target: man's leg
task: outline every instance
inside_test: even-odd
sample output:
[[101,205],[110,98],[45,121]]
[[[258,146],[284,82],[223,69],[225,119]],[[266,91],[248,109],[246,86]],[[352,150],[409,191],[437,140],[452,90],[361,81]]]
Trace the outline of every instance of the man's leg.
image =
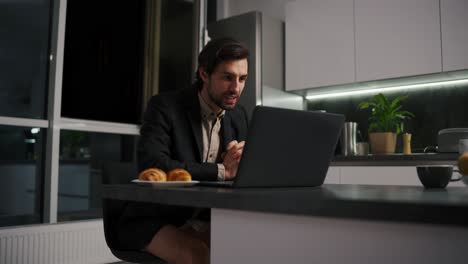
[[208,228],[204,229],[204,231],[199,231],[195,230],[192,226],[184,226],[181,228],[178,229],[189,234],[203,241],[208,248],[210,248],[210,228],[208,223]]
[[172,264],[208,264],[210,255],[208,245],[196,236],[193,234],[180,230],[174,226],[168,225],[159,230],[145,249],[150,253]]

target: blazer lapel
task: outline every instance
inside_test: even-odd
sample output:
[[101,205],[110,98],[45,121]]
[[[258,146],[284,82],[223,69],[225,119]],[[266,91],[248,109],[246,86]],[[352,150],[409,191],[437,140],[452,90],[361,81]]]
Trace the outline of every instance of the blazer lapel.
[[193,135],[195,139],[197,149],[198,149],[198,156],[200,163],[202,160],[202,153],[203,149],[202,142],[202,135],[201,118],[200,107],[198,99],[198,91],[194,88],[195,92],[189,89],[190,92],[186,93],[185,97],[186,99],[186,111],[187,117],[191,125]]
[[201,120],[200,113],[197,114],[195,111],[188,111],[187,114],[191,124],[192,130],[196,143],[198,150],[199,158],[200,162],[202,159],[202,133]]

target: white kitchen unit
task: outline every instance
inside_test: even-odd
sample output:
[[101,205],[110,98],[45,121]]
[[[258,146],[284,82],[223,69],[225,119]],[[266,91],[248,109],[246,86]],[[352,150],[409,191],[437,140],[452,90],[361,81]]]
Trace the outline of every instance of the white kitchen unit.
[[311,1],[300,0],[285,3],[285,36],[286,84],[285,89],[289,91],[313,87],[349,83],[355,81],[354,65],[355,61],[354,54],[353,0],[343,0]]
[[[302,89],[335,85],[364,81],[385,79],[399,77],[435,73],[442,71],[442,58],[440,13],[439,0],[352,0],[340,1],[299,0],[285,3],[285,24],[286,90],[290,91]],[[459,40],[455,43],[467,43]],[[459,48],[468,50],[464,47]]]
[[[416,168],[415,166],[333,166],[329,168],[329,172],[324,184],[331,183],[349,184],[372,185],[391,185],[422,186],[417,175]],[[448,186],[467,187],[462,181],[457,181],[455,182],[450,182]],[[454,174],[454,178],[459,176]]]
[[356,81],[364,81],[433,73],[441,71],[441,42],[439,6],[439,0],[355,0],[355,27],[356,49]]
[[389,167],[385,166],[363,167],[351,167],[340,167],[340,172],[343,176],[339,179],[341,184],[354,184],[377,185],[421,185],[417,176],[416,169],[414,166],[408,167]]
[[303,264],[316,263],[339,264],[345,263],[350,264],[375,263],[384,264],[409,264],[422,263],[426,264],[447,263],[466,263],[466,257],[468,229],[462,227],[385,221],[294,215],[213,208],[211,212],[211,263],[235,264],[242,263],[269,264],[282,264],[286,263]]
[[440,0],[441,18],[442,44],[442,53],[443,71],[450,71],[464,69],[468,69],[468,0]]
[[340,167],[329,167],[324,183],[327,184],[339,184],[340,182]]

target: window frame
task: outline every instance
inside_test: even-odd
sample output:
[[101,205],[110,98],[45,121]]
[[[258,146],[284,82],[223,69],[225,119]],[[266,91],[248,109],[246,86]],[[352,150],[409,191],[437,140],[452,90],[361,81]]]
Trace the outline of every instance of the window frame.
[[[42,161],[43,167],[43,194],[42,201],[43,207],[41,213],[42,217],[41,224],[52,224],[58,222],[58,192],[59,170],[59,147],[61,130],[70,130],[107,133],[126,135],[139,135],[140,125],[69,118],[61,117],[61,104],[65,39],[67,0],[51,0],[51,11],[49,49],[48,81],[47,86],[46,119],[40,119],[0,116],[0,125],[43,128],[47,129],[45,137],[45,154]],[[198,54],[205,41],[206,12],[207,0],[194,0],[194,16],[196,20],[194,24],[193,57],[192,69],[194,73]],[[144,104],[151,94],[157,93],[158,88],[153,86],[158,76],[150,76],[152,73],[145,72],[145,84],[143,88],[145,93]],[[154,38],[146,41],[153,47],[157,47],[155,42],[159,36],[149,36]],[[148,52],[144,55],[153,58],[159,54]],[[158,71],[158,65],[152,65],[153,70]],[[156,14],[161,11],[155,10]],[[156,6],[160,9],[160,4]],[[152,21],[156,21],[153,16]],[[150,34],[148,30],[146,34]]]

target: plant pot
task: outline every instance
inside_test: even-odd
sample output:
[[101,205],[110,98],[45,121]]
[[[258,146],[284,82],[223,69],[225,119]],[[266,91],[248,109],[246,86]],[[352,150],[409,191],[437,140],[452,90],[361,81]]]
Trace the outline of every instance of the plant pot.
[[371,150],[372,155],[373,154],[391,154],[395,153],[396,141],[397,136],[396,133],[386,132],[380,132],[376,133],[369,133],[369,138]]

